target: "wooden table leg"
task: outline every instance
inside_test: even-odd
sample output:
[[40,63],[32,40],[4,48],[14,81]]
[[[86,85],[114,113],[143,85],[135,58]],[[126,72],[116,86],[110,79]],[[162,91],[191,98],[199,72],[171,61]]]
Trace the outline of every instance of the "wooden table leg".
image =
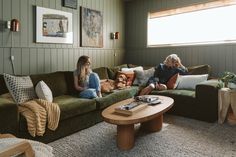
[[130,124],[132,125],[117,125],[117,145],[119,149],[123,150],[127,150],[131,149],[134,145],[134,124]]
[[142,129],[148,132],[156,132],[161,130],[162,129],[163,119],[163,115],[161,115],[157,117],[153,119],[152,119],[149,121],[141,123],[141,129]]

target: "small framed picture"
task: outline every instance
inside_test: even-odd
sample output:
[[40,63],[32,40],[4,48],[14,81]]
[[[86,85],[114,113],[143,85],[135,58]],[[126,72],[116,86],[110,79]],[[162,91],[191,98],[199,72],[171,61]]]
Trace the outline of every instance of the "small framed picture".
[[62,0],[63,3],[62,3],[64,7],[69,7],[70,8],[77,9],[77,0]]

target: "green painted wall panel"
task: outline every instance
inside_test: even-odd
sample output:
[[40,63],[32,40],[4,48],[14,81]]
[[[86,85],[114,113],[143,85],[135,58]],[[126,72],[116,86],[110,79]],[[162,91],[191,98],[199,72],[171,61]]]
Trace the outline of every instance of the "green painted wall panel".
[[[11,54],[9,49],[12,48],[12,54],[15,58],[14,63],[19,66],[16,67],[17,74],[30,74],[45,73],[63,70],[74,70],[78,57],[82,55],[89,55],[95,63],[93,66],[95,67],[111,65],[114,65],[115,60],[120,60],[122,59],[113,56],[114,51],[119,50],[124,51],[124,37],[125,33],[124,26],[124,5],[122,0],[78,0],[78,4],[77,9],[62,7],[61,0],[0,0],[0,19],[4,21],[10,20],[13,18],[20,20],[20,32],[11,32],[8,30],[0,31],[0,73],[6,72],[8,73],[12,73],[11,63],[9,59]],[[73,14],[73,22],[74,44],[51,44],[35,43],[35,27],[36,22],[34,8],[35,6],[39,6],[70,12]],[[103,36],[104,44],[103,48],[94,48],[80,47],[80,6],[82,6],[101,11],[103,14]],[[110,35],[111,31],[119,31],[122,37],[118,40],[114,41],[110,39]]]
[[[235,64],[236,56],[236,44],[207,45],[190,46],[168,47],[151,48],[147,48],[147,18],[148,12],[155,12],[163,10],[170,9],[208,2],[212,1],[214,0],[134,0],[125,3],[125,27],[126,31],[125,36],[126,37],[125,42],[125,58],[124,62],[136,64],[141,65],[149,65],[154,66],[158,64],[164,60],[166,56],[172,53],[175,53],[179,55],[184,65],[189,66],[197,65],[202,64],[210,64],[212,67],[212,74],[217,77],[221,72],[226,71],[232,71],[236,73],[236,62]],[[176,28],[173,25],[173,29],[179,29]]]

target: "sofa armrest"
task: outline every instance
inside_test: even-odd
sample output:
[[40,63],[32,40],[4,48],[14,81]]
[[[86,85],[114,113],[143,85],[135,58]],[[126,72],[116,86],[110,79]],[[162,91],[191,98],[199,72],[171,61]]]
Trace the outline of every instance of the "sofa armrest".
[[16,135],[17,135],[18,125],[18,108],[16,104],[12,101],[9,100],[5,98],[0,98],[0,133],[10,133]]
[[196,111],[200,112],[196,114],[201,114],[203,119],[201,119],[209,122],[213,122],[217,120],[218,118],[218,90],[222,87],[222,83],[221,83],[217,80],[208,80],[201,83],[196,86],[196,96],[198,107],[197,105],[198,110]]

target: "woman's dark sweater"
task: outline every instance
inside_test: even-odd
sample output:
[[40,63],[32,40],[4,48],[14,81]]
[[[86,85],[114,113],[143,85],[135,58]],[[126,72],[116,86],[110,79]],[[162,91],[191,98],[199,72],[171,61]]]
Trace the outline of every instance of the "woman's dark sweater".
[[187,73],[187,69],[185,68],[180,67],[176,68],[169,67],[162,63],[159,64],[159,65],[155,67],[155,71],[154,76],[150,77],[147,83],[147,85],[151,84],[152,83],[157,84],[155,83],[159,83],[166,84],[170,78],[174,75],[178,73],[181,75],[186,75]]

